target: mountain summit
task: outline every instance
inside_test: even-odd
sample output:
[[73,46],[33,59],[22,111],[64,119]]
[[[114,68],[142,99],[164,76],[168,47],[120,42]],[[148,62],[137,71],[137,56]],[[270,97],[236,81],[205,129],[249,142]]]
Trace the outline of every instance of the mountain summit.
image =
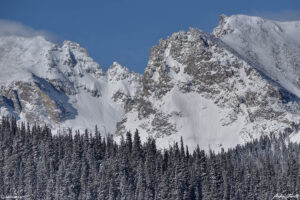
[[115,62],[105,73],[88,55],[87,51],[78,44],[68,41],[59,46],[39,37],[28,38],[11,36],[0,37],[0,115],[15,115],[18,119],[50,125],[54,129],[60,129],[71,127],[76,129],[97,127],[104,133],[109,132],[119,136],[129,131],[139,130],[143,140],[150,136],[156,138],[159,147],[167,147],[182,136],[189,146],[194,147],[198,144],[203,148],[227,148],[263,135],[284,133],[291,136],[298,132],[300,120],[300,37],[300,22],[278,22],[250,16],[238,15],[227,17],[222,14],[220,23],[211,34],[192,28],[187,32],[182,31],[174,34],[152,48],[147,66],[143,75],[132,72]]
[[140,89],[141,75],[129,72],[129,70],[115,63],[105,72],[88,56],[87,51],[78,44],[66,40],[61,47],[47,41],[41,37],[26,38],[10,36],[12,37],[0,37],[0,44],[1,51],[0,56],[0,93],[2,98],[0,100],[0,114],[5,115],[9,114],[15,116],[19,119],[24,120],[30,123],[48,124],[52,128],[57,129],[70,127],[75,129],[86,128],[92,128],[97,124],[102,131],[112,132],[115,130],[116,124],[124,113],[123,109],[123,105],[126,98],[134,95]]
[[281,22],[268,20],[258,17],[251,17],[243,15],[236,15],[229,17],[222,15],[219,26],[214,29],[213,34],[236,51],[246,60],[250,62],[253,67],[265,74],[289,91],[298,97],[300,97],[300,21],[288,22]]

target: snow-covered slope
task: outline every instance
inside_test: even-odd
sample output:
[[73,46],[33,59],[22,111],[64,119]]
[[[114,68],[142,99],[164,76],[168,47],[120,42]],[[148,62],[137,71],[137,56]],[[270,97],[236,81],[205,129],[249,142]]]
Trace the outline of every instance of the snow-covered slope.
[[61,47],[46,40],[42,37],[36,37],[28,38],[22,37],[10,36],[0,38],[0,83],[1,87],[0,92],[2,98],[0,101],[0,115],[12,114],[23,120],[30,122],[45,123],[56,129],[61,129],[65,127],[70,127],[75,129],[82,128],[92,128],[97,124],[101,130],[112,133],[115,131],[116,124],[121,118],[124,112],[123,105],[126,97],[134,96],[140,88],[141,75],[129,72],[129,70],[115,63],[105,72],[90,58],[85,50],[77,44],[66,40]]
[[213,34],[218,37],[224,42],[239,53],[246,59],[250,61],[254,67],[266,75],[280,84],[285,88],[300,98],[300,21],[288,22],[281,22],[268,20],[261,18],[242,15],[234,15],[230,17],[223,15],[220,22],[219,26],[214,29]]
[[88,56],[87,51],[75,43],[67,41],[61,46],[52,43],[39,36],[28,38],[12,36],[0,37],[0,115],[14,115],[19,119],[34,123],[45,123],[56,129],[72,127],[74,129],[93,128],[96,124],[103,133],[109,132],[119,136],[129,131],[139,130],[144,141],[148,136],[157,138],[157,142],[160,147],[168,147],[170,143],[180,140],[181,136],[192,149],[198,144],[205,149],[216,149],[232,147],[263,134],[282,133],[298,138],[297,133],[300,127],[300,86],[299,81],[300,73],[299,22],[276,22],[254,17],[238,15],[230,17],[223,16],[219,25],[211,35],[192,28],[187,32],[182,31],[174,34],[152,48],[147,66],[143,75],[136,74],[115,62],[106,72]]

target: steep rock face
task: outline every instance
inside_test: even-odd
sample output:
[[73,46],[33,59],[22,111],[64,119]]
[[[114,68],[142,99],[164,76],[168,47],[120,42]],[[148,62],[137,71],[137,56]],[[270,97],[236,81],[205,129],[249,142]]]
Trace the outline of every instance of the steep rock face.
[[98,124],[99,128],[111,133],[115,131],[115,125],[120,119],[123,113],[123,106],[125,99],[135,95],[140,88],[141,76],[115,63],[105,72],[88,56],[87,51],[78,44],[70,41],[65,41],[61,47],[48,41],[41,37],[36,37],[30,38],[9,36],[11,37],[0,37],[0,46],[2,50],[0,54],[0,68],[2,72],[0,75],[1,89],[0,87],[1,103],[0,114],[5,115],[9,114],[14,115],[19,119],[25,120],[31,123],[49,124],[53,128],[62,128],[66,127],[79,128],[91,128]]
[[122,121],[122,126],[119,126],[118,133],[124,133],[127,129],[138,128],[142,133],[143,137],[152,136],[158,139],[158,145],[167,146],[170,142],[179,140],[181,135],[192,148],[199,144],[204,148],[218,148],[218,146],[229,147],[264,134],[284,132],[293,132],[299,122],[299,102],[295,100],[291,101],[288,99],[293,96],[283,89],[265,79],[237,53],[216,37],[196,29],[190,29],[189,31],[176,33],[165,40],[161,40],[151,51],[149,61],[143,77],[143,93],[127,105],[127,112]]

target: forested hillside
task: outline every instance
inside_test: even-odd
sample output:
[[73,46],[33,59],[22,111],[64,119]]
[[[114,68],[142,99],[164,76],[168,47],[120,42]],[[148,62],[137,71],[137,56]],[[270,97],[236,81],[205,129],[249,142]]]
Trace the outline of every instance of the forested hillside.
[[221,153],[206,152],[198,148],[190,152],[182,140],[166,149],[157,149],[155,140],[151,139],[142,144],[137,130],[133,135],[128,132],[120,144],[116,144],[111,136],[101,135],[96,127],[93,133],[85,131],[85,133],[71,132],[59,135],[52,135],[50,128],[35,126],[30,128],[24,124],[18,126],[15,119],[9,120],[3,117],[0,128],[0,199],[10,196],[21,197],[25,199],[68,199],[72,200],[77,199],[165,199],[250,199],[271,199],[277,194],[300,194],[300,180],[299,165],[300,145],[293,143],[286,144],[284,135],[278,138],[272,137],[264,137]]

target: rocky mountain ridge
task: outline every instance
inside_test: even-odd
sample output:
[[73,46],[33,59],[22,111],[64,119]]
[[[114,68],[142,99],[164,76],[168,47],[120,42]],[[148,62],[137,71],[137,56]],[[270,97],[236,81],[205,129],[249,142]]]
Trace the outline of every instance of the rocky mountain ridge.
[[166,40],[161,40],[158,45],[152,49],[148,64],[143,77],[143,92],[133,104],[123,119],[123,126],[120,130],[124,132],[134,125],[138,127],[145,137],[151,136],[155,137],[160,145],[167,146],[170,142],[179,140],[181,135],[189,145],[194,147],[198,144],[207,149],[209,144],[214,149],[221,145],[226,148],[251,139],[263,134],[285,132],[293,132],[297,129],[299,121],[299,102],[288,92],[275,84],[257,71],[238,54],[220,40],[214,36],[193,28],[186,32],[175,33]]
[[115,125],[123,113],[123,102],[125,97],[134,95],[139,90],[141,75],[135,73],[131,73],[128,69],[121,66],[116,62],[105,72],[88,55],[85,49],[78,44],[68,41],[64,42],[61,47],[48,41],[41,37],[28,38],[16,37],[2,37],[0,40],[0,45],[3,50],[0,57],[1,63],[1,73],[0,77],[1,93],[2,98],[0,102],[1,108],[1,115],[14,115],[19,119],[24,120],[30,123],[48,124],[53,128],[71,127],[77,129],[81,128],[94,127],[97,123],[103,130],[111,132],[115,129]]
[[[149,136],[157,138],[157,142],[160,147],[165,147],[182,136],[186,143],[193,148],[198,144],[205,149],[211,148],[215,149],[231,147],[239,143],[253,139],[263,134],[282,133],[297,135],[300,121],[299,78],[299,60],[300,45],[296,42],[290,45],[291,41],[298,41],[296,35],[300,29],[299,22],[276,22],[256,17],[238,15],[229,17],[221,16],[220,24],[211,34],[192,28],[187,32],[181,31],[159,41],[158,45],[152,48],[147,66],[143,75],[132,72],[115,62],[106,72],[94,61],[80,45],[69,41],[64,42],[61,47],[48,41],[41,37],[28,38],[16,37],[0,37],[0,68],[2,72],[0,76],[0,115],[13,115],[22,120],[47,124],[58,129],[71,127],[75,129],[91,127],[97,124],[103,133],[111,132],[117,137],[128,131],[139,129],[143,141]],[[268,60],[260,54],[262,45],[254,41],[254,34],[258,37],[258,41],[266,43],[265,50]],[[273,39],[264,40],[268,36]],[[272,58],[278,58],[273,63]]]

